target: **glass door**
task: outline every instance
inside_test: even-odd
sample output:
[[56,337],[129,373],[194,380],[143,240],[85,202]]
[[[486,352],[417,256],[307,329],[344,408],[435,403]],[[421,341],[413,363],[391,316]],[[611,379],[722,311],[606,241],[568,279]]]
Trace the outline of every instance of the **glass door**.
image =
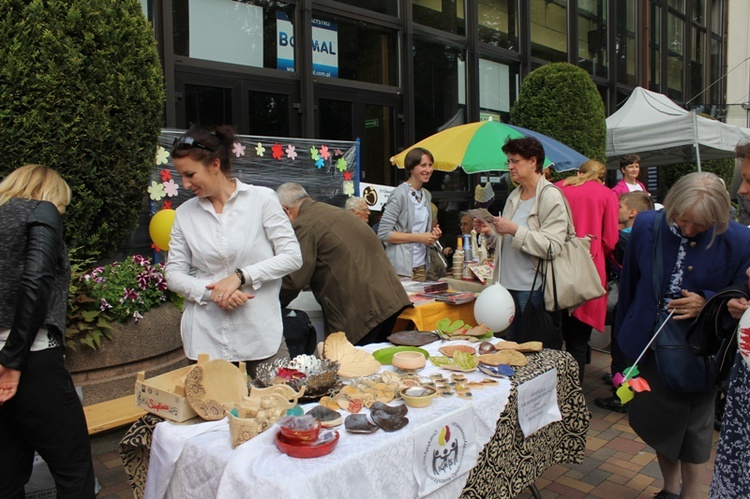
[[360,180],[369,183],[392,185],[402,178],[396,177],[388,159],[398,151],[394,150],[396,127],[395,113],[398,100],[397,96],[382,96],[364,92],[339,90],[321,90],[316,93],[316,137],[325,139],[348,140],[360,139]]

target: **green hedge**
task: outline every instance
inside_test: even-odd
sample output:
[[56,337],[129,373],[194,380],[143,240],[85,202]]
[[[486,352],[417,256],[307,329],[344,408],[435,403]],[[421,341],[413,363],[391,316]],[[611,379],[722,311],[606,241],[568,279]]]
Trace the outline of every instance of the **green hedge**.
[[162,71],[151,26],[144,17],[138,0],[0,0],[0,148],[4,155],[0,176],[25,163],[42,163],[58,169],[73,189],[73,200],[66,215],[66,239],[70,247],[79,248],[81,257],[106,256],[125,240],[135,227],[154,159],[157,139],[162,122],[164,96]]
[[535,130],[563,143],[590,158],[606,163],[606,119],[604,105],[595,85],[586,71],[568,63],[551,63],[534,70],[523,80],[517,101],[511,110],[510,120],[512,124]]

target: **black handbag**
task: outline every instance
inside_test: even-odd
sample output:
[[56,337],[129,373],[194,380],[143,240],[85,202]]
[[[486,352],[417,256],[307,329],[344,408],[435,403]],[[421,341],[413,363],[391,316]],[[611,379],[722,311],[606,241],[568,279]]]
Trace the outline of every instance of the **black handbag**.
[[[560,312],[549,312],[545,310],[544,303],[538,308],[533,305],[530,295],[523,309],[517,330],[515,341],[521,342],[534,341],[541,341],[544,347],[558,350],[562,350],[563,338],[561,324],[561,317]],[[546,282],[544,274],[541,270],[543,263],[541,259],[538,264],[531,289],[533,294],[537,280],[537,277],[542,276],[542,296]]]
[[661,229],[664,214],[656,217],[654,223],[654,246],[652,283],[658,304],[657,320],[655,330],[667,319],[666,323],[654,342],[654,352],[656,364],[662,381],[667,387],[675,391],[690,393],[718,390],[729,375],[736,351],[735,334],[724,334],[719,338],[717,330],[726,330],[726,321],[721,328],[715,321],[725,317],[717,311],[726,308],[727,295],[721,296],[712,303],[708,301],[696,319],[692,322],[684,321],[667,320],[668,312],[662,310],[662,296],[661,283],[663,272],[663,263]]

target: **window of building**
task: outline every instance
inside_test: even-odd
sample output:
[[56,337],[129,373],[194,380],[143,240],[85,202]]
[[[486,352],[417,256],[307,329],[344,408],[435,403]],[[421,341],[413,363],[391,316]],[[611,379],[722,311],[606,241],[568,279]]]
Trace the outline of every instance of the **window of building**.
[[312,49],[313,73],[317,76],[323,76],[391,86],[399,86],[399,48],[397,31],[375,25],[320,13],[313,11],[313,45]]
[[398,16],[399,13],[398,8],[398,0],[337,0],[338,2],[352,6],[377,12],[383,14],[393,16]]
[[636,86],[637,51],[635,31],[636,31],[636,5],[632,2],[615,2],[615,21],[616,31],[614,52],[615,52],[617,72],[617,82],[631,86]]
[[486,120],[490,118],[496,121],[509,122],[511,104],[515,101],[517,94],[518,70],[502,63],[479,58],[479,87],[480,109],[480,120]]
[[[706,35],[705,30],[692,27],[691,48],[690,71],[689,77],[690,79],[690,99],[698,96],[706,86],[704,76],[705,65]],[[693,102],[695,105],[704,100],[709,96],[702,94],[699,102]]]
[[649,89],[657,92],[661,92],[661,37],[662,33],[661,24],[661,15],[662,11],[660,6],[653,3],[651,5],[651,28],[649,44],[649,51],[650,55],[649,60]]
[[720,81],[723,73],[722,70],[724,62],[723,44],[719,38],[712,35],[710,45],[711,62],[709,82],[718,82],[712,86],[707,93],[710,92],[710,102],[716,104],[724,102],[724,83]]
[[667,16],[667,94],[671,99],[679,101],[685,100],[683,84],[684,76],[684,43],[685,21],[671,12]]
[[478,27],[479,41],[498,47],[504,48],[510,50],[519,51],[518,26],[518,0],[479,0],[478,5],[478,9],[479,23]]
[[608,77],[609,60],[608,39],[608,2],[604,0],[579,0],[578,9],[578,65],[587,70],[590,74],[604,78]]
[[248,0],[241,2],[230,0],[173,0],[173,35],[175,55],[199,59],[254,67],[287,70],[294,67],[294,6],[281,2],[273,2],[272,6],[260,0]]
[[438,0],[413,0],[413,16],[414,22],[433,28],[439,29],[451,33],[464,36],[466,34],[465,21],[465,13],[464,0],[454,0],[450,1]]
[[248,96],[249,127],[248,134],[253,135],[285,137],[290,136],[290,100],[289,95],[254,91],[249,91]]
[[685,0],[668,0],[668,6],[670,10],[673,10],[683,14],[685,13]]
[[418,90],[413,93],[415,109],[415,139],[420,140],[437,132],[446,126],[465,123],[466,118],[464,106],[466,99],[465,93],[466,79],[464,66],[465,53],[462,49],[444,44],[415,40],[413,45],[414,77],[414,88]]
[[693,12],[692,17],[693,22],[703,25],[705,24],[705,5],[704,0],[693,0],[692,3]]
[[233,108],[232,89],[205,85],[186,84],[184,88],[186,128],[193,124],[209,129],[222,124],[233,124]]
[[540,59],[551,62],[567,62],[567,6],[565,1],[531,0],[530,5],[531,33],[531,56]]
[[723,31],[724,22],[723,21],[723,0],[710,0],[711,16],[711,32],[718,35],[722,35]]

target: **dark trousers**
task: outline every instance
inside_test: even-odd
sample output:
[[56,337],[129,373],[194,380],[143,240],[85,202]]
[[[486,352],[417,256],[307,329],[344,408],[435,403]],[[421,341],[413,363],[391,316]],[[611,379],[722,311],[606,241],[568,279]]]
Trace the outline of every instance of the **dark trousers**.
[[563,311],[562,316],[562,325],[563,339],[565,343],[565,350],[571,354],[579,365],[579,377],[581,384],[583,383],[584,371],[588,359],[589,349],[589,341],[592,330],[591,326],[582,322],[568,313]]
[[6,499],[24,498],[24,486],[31,476],[35,449],[46,462],[55,481],[58,499],[79,499],[94,498],[95,483],[89,438],[83,409],[68,371],[64,368],[62,351],[58,349],[47,349],[42,351],[30,353],[27,365],[21,374],[18,390],[15,396],[0,406],[0,497]]
[[403,308],[379,324],[356,343],[359,347],[367,344],[374,343],[386,342],[388,337],[392,332],[393,328],[398,317],[403,310]]

